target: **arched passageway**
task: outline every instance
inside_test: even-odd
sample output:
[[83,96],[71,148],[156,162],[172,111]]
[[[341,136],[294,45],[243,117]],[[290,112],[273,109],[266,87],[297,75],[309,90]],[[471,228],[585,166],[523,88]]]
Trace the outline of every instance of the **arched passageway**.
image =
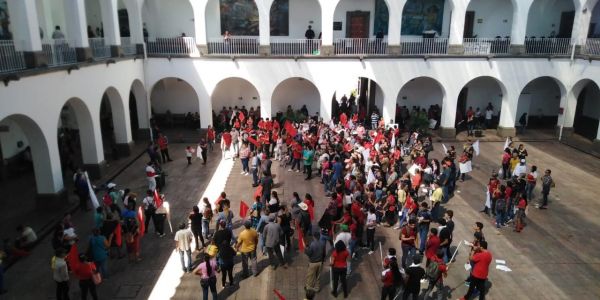
[[252,117],[255,121],[262,117],[271,117],[269,116],[261,116],[260,101],[259,93],[255,86],[246,79],[235,77],[231,77],[222,80],[218,83],[212,93],[210,101],[211,101],[213,110],[213,124],[219,131],[229,127],[233,112],[238,110],[247,111],[246,117]]
[[575,133],[591,140],[599,139],[600,109],[600,89],[594,81],[586,80],[582,89],[577,98],[577,103],[574,120],[573,127]]
[[[177,128],[184,129],[196,129],[200,128],[199,99],[197,94],[193,87],[187,82],[179,78],[169,77],[158,81],[151,90],[150,100],[152,115],[151,124],[154,130],[157,125],[160,130]],[[152,137],[156,138],[155,133]]]
[[396,119],[401,127],[413,130],[416,129],[435,129],[439,128],[441,119],[442,107],[445,95],[444,91],[440,83],[435,79],[428,77],[419,77],[409,80],[401,89],[397,97],[397,114]]
[[310,81],[304,78],[298,77],[294,77],[285,80],[278,84],[273,93],[271,100],[271,111],[275,118],[281,121],[283,118],[295,120],[299,120],[311,116],[319,115],[322,108],[320,93],[314,84]]
[[[505,92],[501,83],[496,78],[485,76],[474,78],[465,85],[459,94],[457,104],[457,123],[456,127],[457,131],[468,129],[471,125],[471,129],[480,130],[496,128],[500,117],[500,110]],[[473,134],[469,129],[468,133]],[[470,122],[467,121],[472,117]]]
[[563,85],[555,78],[544,76],[532,80],[522,90],[518,100],[515,122],[515,126],[518,134],[522,134],[524,128],[533,129],[550,129],[554,130],[557,124],[561,99],[565,93]]

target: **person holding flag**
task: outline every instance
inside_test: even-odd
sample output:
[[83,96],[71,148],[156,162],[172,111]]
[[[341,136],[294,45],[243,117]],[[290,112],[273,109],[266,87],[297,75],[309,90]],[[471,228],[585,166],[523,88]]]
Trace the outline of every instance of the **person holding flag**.
[[252,221],[247,219],[244,223],[245,228],[239,235],[235,247],[237,252],[241,253],[242,261],[242,273],[244,277],[249,277],[248,266],[248,260],[250,260],[252,273],[253,276],[258,276],[256,250],[258,242],[258,234],[256,230],[252,226]]

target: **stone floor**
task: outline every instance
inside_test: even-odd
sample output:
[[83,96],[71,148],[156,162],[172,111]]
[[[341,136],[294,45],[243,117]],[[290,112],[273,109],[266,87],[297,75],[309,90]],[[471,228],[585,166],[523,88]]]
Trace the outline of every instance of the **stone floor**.
[[[522,233],[515,233],[509,227],[498,230],[493,227],[490,219],[477,211],[483,207],[485,186],[490,173],[499,168],[503,142],[481,142],[481,155],[475,158],[473,172],[464,183],[460,183],[456,195],[444,208],[455,210],[455,245],[464,240],[471,240],[471,224],[479,220],[486,224],[484,231],[495,259],[504,259],[513,272],[496,271],[494,262],[490,271],[488,299],[600,299],[600,257],[598,253],[600,239],[595,238],[600,230],[600,204],[595,199],[594,186],[600,186],[600,160],[557,142],[540,141],[525,143],[529,153],[529,163],[538,165],[540,169],[551,168],[557,185],[551,194],[550,210],[540,211],[532,208],[529,214],[528,225]],[[132,265],[123,260],[109,261],[109,272],[113,275],[99,287],[100,299],[197,299],[202,296],[197,276],[181,274],[178,255],[173,255],[172,233],[161,239],[150,233],[142,240],[142,262]],[[253,191],[250,185],[250,177],[240,175],[240,164],[220,163],[218,152],[210,154],[208,166],[201,166],[199,160],[186,167],[183,151],[185,144],[171,145],[171,153],[175,161],[164,166],[168,173],[166,193],[173,209],[172,221],[175,225],[184,218],[191,206],[196,204],[203,195],[213,195],[215,187],[224,186],[231,200],[234,212],[238,212],[240,199],[249,203]],[[271,270],[267,266],[265,258],[259,255],[260,276],[239,281],[240,263],[236,264],[235,270],[237,286],[223,289],[218,285],[219,299],[277,299],[272,290],[276,289],[288,299],[301,299],[307,262],[305,255],[296,253],[290,256],[291,268]],[[33,252],[31,256],[12,267],[4,276],[9,292],[0,299],[54,299],[54,285],[49,265],[52,253],[49,240],[45,239]],[[371,256],[362,251],[353,263],[353,271],[349,281],[351,299],[378,299],[380,294],[380,262],[378,248]],[[317,201],[316,215],[321,215],[326,202],[322,188],[317,179],[305,181],[300,174],[288,172],[275,161],[273,168],[281,200],[289,202],[293,191],[312,194]],[[458,299],[466,290],[463,281],[468,275],[463,267],[468,254],[464,246],[459,249],[456,262],[445,282],[444,299]],[[145,188],[143,166],[146,159],[139,159],[114,180],[121,187],[127,186],[141,194]],[[375,234],[383,249],[394,246],[399,250],[398,231],[380,226]],[[93,223],[91,213],[78,213],[74,216],[78,234],[85,240]],[[321,278],[322,290],[316,299],[330,299],[328,268],[325,267]],[[79,297],[79,289],[76,282],[71,280],[71,297]],[[433,157],[442,157],[441,145],[436,142]]]

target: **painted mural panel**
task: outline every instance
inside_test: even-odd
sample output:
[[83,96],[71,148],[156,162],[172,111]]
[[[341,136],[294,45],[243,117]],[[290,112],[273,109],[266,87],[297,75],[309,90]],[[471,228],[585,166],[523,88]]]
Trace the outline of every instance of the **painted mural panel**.
[[0,40],[5,40],[12,39],[12,34],[10,31],[9,27],[10,23],[8,10],[7,3],[6,1],[0,1]]
[[271,36],[289,36],[289,0],[275,0],[272,4],[270,11],[270,32]]
[[403,13],[401,35],[421,35],[425,31],[435,30],[440,35],[442,31],[442,27],[444,7],[444,0],[409,0],[406,4]]
[[253,0],[220,0],[221,35],[227,30],[231,35],[238,36],[259,36],[259,17],[257,8]]
[[386,36],[388,32],[389,18],[389,11],[385,0],[376,0],[375,4],[374,21],[374,27],[373,32],[376,34],[381,31]]

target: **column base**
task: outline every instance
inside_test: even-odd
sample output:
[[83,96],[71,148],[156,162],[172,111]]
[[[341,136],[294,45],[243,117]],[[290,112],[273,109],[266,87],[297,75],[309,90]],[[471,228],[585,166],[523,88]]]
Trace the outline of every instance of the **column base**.
[[208,46],[206,45],[197,45],[198,50],[201,56],[204,56],[209,54],[208,51]]
[[136,44],[136,54],[139,55],[144,55],[144,44]]
[[[562,134],[562,140],[564,140],[570,137],[574,134],[574,128],[572,127],[563,127]],[[555,134],[557,138],[560,137],[560,126],[556,126],[555,129]]]
[[402,49],[401,45],[388,45],[387,50],[389,55],[401,55],[402,53]]
[[440,127],[439,132],[440,137],[447,139],[452,138],[453,140],[456,136],[456,128],[452,127]]
[[330,56],[334,55],[334,46],[332,45],[322,45],[321,48],[321,56]]
[[88,62],[93,60],[93,57],[91,48],[90,47],[80,48],[82,47],[78,48],[75,48],[77,62]]
[[116,57],[116,58],[124,56],[122,48],[120,45],[111,45],[110,48],[111,53],[111,57]]
[[25,64],[28,69],[47,66],[48,61],[47,57],[43,51],[25,51],[23,52]]
[[269,56],[271,54],[271,50],[270,45],[259,45],[259,55],[264,56]]
[[103,161],[97,164],[85,164],[83,165],[83,169],[88,172],[88,174],[91,180],[95,180],[100,179],[106,170],[107,166],[107,165],[106,161]]
[[464,53],[464,46],[461,44],[449,44],[448,47],[448,54],[453,55],[463,55]]
[[518,55],[525,54],[526,52],[525,45],[511,44],[510,47],[510,53],[514,55]]
[[144,140],[149,141],[151,138],[150,129],[148,128],[141,128],[143,129],[139,129],[133,132],[133,139],[136,141],[142,141]]
[[497,131],[497,135],[501,137],[514,137],[516,134],[516,128],[514,127],[506,127],[498,126]]
[[134,144],[132,140],[131,142],[125,143],[117,143],[116,146],[117,155],[120,157],[126,157],[130,155],[131,155],[133,148]]
[[59,191],[55,193],[49,194],[37,194],[36,199],[36,209],[41,210],[56,208],[65,207],[68,203],[68,195],[67,190],[63,188]]

